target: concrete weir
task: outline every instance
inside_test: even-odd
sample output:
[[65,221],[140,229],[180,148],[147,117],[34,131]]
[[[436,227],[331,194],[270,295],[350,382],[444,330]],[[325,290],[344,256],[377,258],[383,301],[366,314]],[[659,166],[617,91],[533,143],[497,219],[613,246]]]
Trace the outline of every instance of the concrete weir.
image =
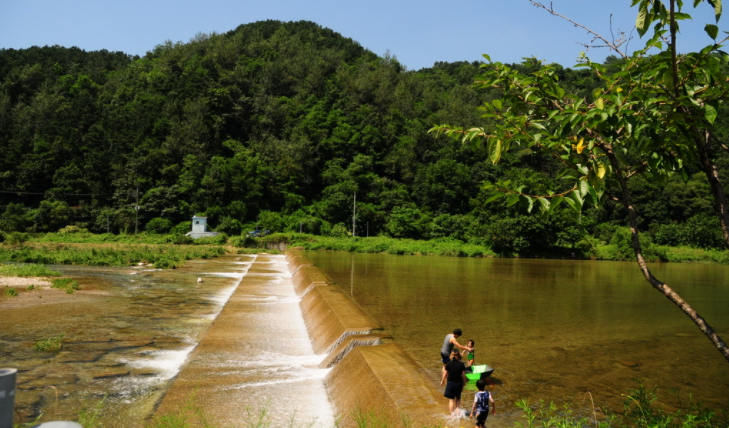
[[294,287],[301,298],[301,308],[314,349],[327,355],[321,363],[321,367],[332,367],[325,380],[327,391],[342,427],[356,426],[355,419],[356,412],[370,413],[405,425],[407,420],[417,426],[432,426],[443,422],[445,401],[423,373],[423,369],[390,337],[382,332],[382,328],[345,294],[317,267],[297,250],[293,250],[286,254],[293,277]]
[[344,428],[356,426],[356,412],[368,413],[394,421],[411,421],[416,427],[442,424],[446,403],[411,357],[321,271],[296,249],[285,256],[241,256],[242,278],[223,309],[188,359],[160,404],[156,415],[179,412],[192,402],[217,424],[224,426],[243,426],[254,423],[265,411],[272,426],[291,426],[293,421],[299,426],[333,427],[335,423]]

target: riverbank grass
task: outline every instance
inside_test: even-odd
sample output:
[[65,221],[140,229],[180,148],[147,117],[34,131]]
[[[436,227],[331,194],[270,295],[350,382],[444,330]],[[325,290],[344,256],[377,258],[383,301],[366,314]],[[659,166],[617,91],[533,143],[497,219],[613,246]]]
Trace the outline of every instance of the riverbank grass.
[[28,264],[6,264],[0,263],[0,276],[25,277],[57,277],[62,275],[62,273],[48,268],[45,265],[32,263]]
[[207,259],[225,254],[226,250],[221,246],[201,246],[162,244],[126,244],[104,243],[65,243],[28,241],[20,248],[0,245],[0,261],[24,263],[102,266],[131,266],[139,263],[152,264],[158,268],[173,268],[182,266],[187,260],[196,259]]

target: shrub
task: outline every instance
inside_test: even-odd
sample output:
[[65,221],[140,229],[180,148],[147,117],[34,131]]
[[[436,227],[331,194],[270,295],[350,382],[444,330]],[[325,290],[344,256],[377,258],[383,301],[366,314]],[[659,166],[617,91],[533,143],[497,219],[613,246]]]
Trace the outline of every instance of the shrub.
[[259,215],[259,230],[269,230],[273,232],[280,232],[284,230],[285,223],[283,218],[281,214],[277,212],[267,211],[262,211]]
[[683,224],[667,224],[659,225],[655,230],[653,234],[654,242],[660,245],[680,246],[683,245],[698,248],[710,249],[714,248],[719,249],[723,249],[725,245],[719,222],[715,216],[703,215],[698,215],[690,218]]
[[421,239],[429,234],[431,220],[429,216],[416,208],[408,207],[395,207],[391,213],[386,227],[392,237],[399,238]]
[[85,233],[88,233],[88,229],[79,227],[75,225],[69,225],[59,229],[58,233],[63,234]]
[[[610,243],[615,248],[615,253],[610,256],[610,259],[617,260],[635,260],[635,253],[632,244],[632,236],[629,228],[625,227],[617,229]],[[641,234],[641,245],[643,256],[647,261],[667,261],[668,259],[665,250],[656,245],[654,245],[650,236],[646,234]]]
[[248,247],[255,247],[258,243],[256,239],[247,235],[242,235],[240,236],[233,237],[229,240],[229,244],[235,247],[241,248]]
[[333,226],[330,230],[328,235],[332,237],[343,238],[349,236],[349,231],[342,223],[338,223]]
[[226,245],[228,238],[227,234],[223,233],[219,233],[217,236],[200,238],[193,240],[194,244],[201,245]]
[[172,224],[170,220],[158,217],[153,219],[149,221],[145,227],[145,231],[155,234],[165,234],[169,233],[170,229],[172,228]]
[[184,235],[192,230],[192,226],[191,221],[184,221],[174,226],[170,229],[169,233],[176,234],[180,234]]
[[502,254],[508,254],[512,253],[521,254],[547,250],[553,240],[551,232],[540,217],[519,216],[515,218],[500,218],[492,223],[490,229],[491,248],[496,252]]
[[217,227],[214,229],[217,231],[222,232],[228,235],[240,235],[243,229],[243,224],[239,221],[230,217],[224,216],[221,220]]
[[678,246],[682,244],[684,240],[683,233],[683,227],[674,223],[658,225],[653,235],[654,242],[660,245]]
[[13,246],[19,246],[25,243],[28,239],[28,234],[19,232],[12,232],[4,238],[6,243]]
[[11,203],[6,206],[5,212],[0,216],[0,228],[8,232],[13,231],[23,231],[32,224],[32,220],[30,218],[28,210],[21,204]]
[[596,238],[603,242],[608,243],[612,240],[615,231],[620,227],[615,224],[611,223],[599,223],[594,229],[593,234]]
[[174,235],[170,240],[170,244],[171,243],[178,245],[190,245],[194,244],[194,239],[184,234]]

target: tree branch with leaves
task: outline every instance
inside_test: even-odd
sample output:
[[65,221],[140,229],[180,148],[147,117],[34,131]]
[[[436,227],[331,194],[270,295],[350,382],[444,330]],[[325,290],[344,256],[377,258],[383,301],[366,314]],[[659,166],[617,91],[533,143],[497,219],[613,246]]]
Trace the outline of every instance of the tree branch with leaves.
[[[701,51],[684,54],[677,54],[677,38],[680,21],[690,19],[681,0],[668,0],[668,5],[656,0],[633,0],[632,5],[638,7],[636,27],[641,37],[653,30],[642,49],[631,54],[621,51],[626,39],[614,42],[581,25],[595,40],[599,40],[620,57],[617,71],[611,70],[582,54],[578,66],[589,68],[602,84],[587,98],[564,91],[555,65],[534,66],[535,59],[526,60],[528,73],[492,60],[485,54],[484,72],[475,85],[484,89],[498,88],[504,95],[481,106],[482,116],[492,121],[489,128],[459,128],[447,125],[434,126],[429,132],[449,135],[468,143],[485,145],[492,162],[496,163],[513,146],[523,146],[548,152],[564,165],[558,176],[572,184],[544,195],[531,195],[505,181],[485,184],[501,191],[489,200],[507,197],[507,205],[522,204],[531,212],[535,204],[543,211],[552,210],[564,202],[579,213],[586,204],[598,206],[605,201],[608,189],[616,189],[615,197],[627,210],[633,248],[638,265],[646,280],[685,313],[700,329],[729,363],[729,348],[703,317],[699,314],[669,286],[655,277],[647,266],[641,245],[637,216],[627,182],[632,176],[643,175],[654,182],[665,183],[670,176],[677,174],[688,180],[688,165],[700,165],[709,182],[726,241],[729,248],[729,209],[710,146],[715,137],[713,126],[719,106],[729,92],[729,80],[725,68],[729,57],[721,48],[725,39],[717,42],[718,26],[707,24],[704,30],[714,41]],[[714,8],[717,23],[721,13],[721,0],[693,0],[694,8],[705,2]],[[538,2],[530,0],[532,4],[574,24],[571,20]]]

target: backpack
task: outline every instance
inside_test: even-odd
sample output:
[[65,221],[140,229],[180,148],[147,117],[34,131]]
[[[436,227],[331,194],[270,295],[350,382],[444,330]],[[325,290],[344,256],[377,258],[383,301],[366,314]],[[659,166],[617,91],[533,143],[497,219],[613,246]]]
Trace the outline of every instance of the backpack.
[[476,413],[488,412],[489,408],[489,403],[490,393],[487,391],[480,391],[477,393],[478,399],[476,409]]

